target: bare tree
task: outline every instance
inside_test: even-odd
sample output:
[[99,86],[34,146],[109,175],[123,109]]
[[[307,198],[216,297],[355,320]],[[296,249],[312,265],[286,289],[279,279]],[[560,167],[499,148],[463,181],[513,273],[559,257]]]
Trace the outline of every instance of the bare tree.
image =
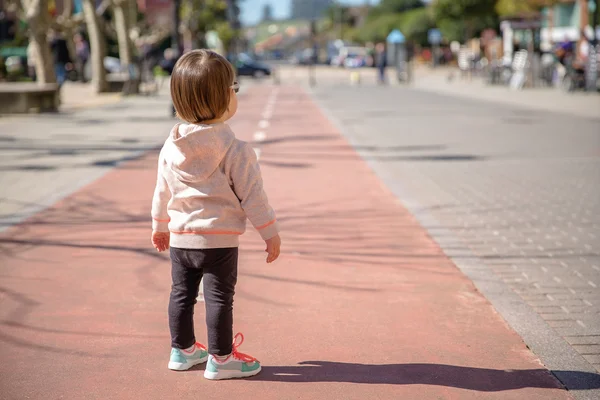
[[56,83],[56,77],[53,66],[52,56],[47,39],[47,34],[51,24],[51,20],[48,11],[48,0],[18,0],[19,11],[29,28],[29,42],[32,47],[32,52],[33,56],[36,61],[35,65],[38,84]]
[[96,93],[106,92],[108,88],[106,77],[106,72],[104,66],[104,59],[106,55],[106,47],[105,38],[99,22],[99,18],[96,12],[95,1],[93,0],[82,0],[84,15],[90,41],[91,55],[92,79],[91,81],[93,89]]
[[133,44],[131,38],[131,30],[133,27],[129,25],[131,20],[129,16],[131,12],[131,0],[112,0],[112,6],[115,22],[119,51],[119,56],[121,65],[128,65],[133,63]]

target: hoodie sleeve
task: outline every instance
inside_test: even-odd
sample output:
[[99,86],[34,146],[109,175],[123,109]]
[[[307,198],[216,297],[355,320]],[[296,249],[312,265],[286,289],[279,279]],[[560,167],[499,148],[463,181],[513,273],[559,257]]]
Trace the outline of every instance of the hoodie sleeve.
[[164,159],[161,151],[159,158],[157,180],[152,203],[152,209],[151,213],[152,217],[152,227],[153,231],[162,232],[169,232],[168,224],[170,220],[168,213],[168,203],[172,195],[164,176]]
[[267,240],[277,235],[279,230],[274,211],[269,204],[267,196],[263,189],[263,183],[258,161],[253,149],[247,143],[241,148],[241,153],[233,160],[233,164],[231,168],[231,177],[233,184],[233,189],[240,202],[242,207],[250,221],[260,234],[263,240]]

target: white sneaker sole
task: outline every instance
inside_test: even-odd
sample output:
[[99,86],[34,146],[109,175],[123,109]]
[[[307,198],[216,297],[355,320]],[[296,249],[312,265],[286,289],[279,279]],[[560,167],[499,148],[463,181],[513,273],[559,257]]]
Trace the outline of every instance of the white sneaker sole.
[[168,368],[171,370],[180,371],[187,370],[194,366],[195,365],[203,363],[207,361],[208,360],[208,356],[202,358],[194,360],[190,362],[182,363],[169,361]]
[[209,380],[220,380],[241,378],[245,378],[253,376],[258,374],[262,370],[260,365],[259,368],[255,370],[243,373],[241,371],[229,370],[224,370],[217,372],[213,372],[205,371],[204,377]]

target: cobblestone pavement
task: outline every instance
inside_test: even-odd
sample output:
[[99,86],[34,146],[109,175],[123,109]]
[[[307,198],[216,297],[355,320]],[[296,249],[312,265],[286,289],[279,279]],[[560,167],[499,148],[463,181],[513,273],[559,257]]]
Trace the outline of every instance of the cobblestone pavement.
[[483,290],[493,281],[496,285],[483,291],[497,309],[548,366],[568,365],[594,371],[600,365],[600,120],[546,112],[513,106],[398,88],[320,86],[314,90],[315,97],[369,163],[457,263],[475,282]]
[[[410,85],[413,89],[449,95],[460,98],[474,99],[524,107],[532,110],[566,113],[583,117],[593,118],[598,116],[600,108],[600,95],[592,95],[583,92],[567,93],[557,89],[547,88],[539,88],[516,91],[511,90],[505,86],[486,84],[484,78],[476,77],[470,80],[461,78],[457,68],[445,67],[435,69],[425,66],[417,66],[414,71],[414,78]],[[358,87],[372,87],[377,81],[377,70],[373,68],[350,69],[333,68],[326,66],[319,66],[315,69],[314,76],[319,87],[324,86],[348,87],[352,85]],[[307,67],[300,67],[288,65],[277,66],[277,77],[283,83],[293,83],[306,85],[309,81],[309,71]],[[387,73],[388,81],[391,86],[404,86],[395,79],[396,74],[393,68],[388,68]]]

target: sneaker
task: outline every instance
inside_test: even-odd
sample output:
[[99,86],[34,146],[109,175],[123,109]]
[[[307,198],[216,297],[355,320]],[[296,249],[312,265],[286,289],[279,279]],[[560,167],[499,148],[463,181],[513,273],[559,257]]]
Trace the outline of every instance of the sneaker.
[[183,350],[172,348],[168,368],[172,370],[182,371],[187,370],[193,366],[207,361],[208,357],[208,353],[207,348],[203,345],[199,343],[195,343],[195,347],[193,352],[189,353]]
[[[217,380],[249,377],[258,374],[261,370],[261,365],[257,359],[248,355],[238,352],[237,348],[243,343],[244,339],[243,334],[239,333],[234,337],[233,349],[232,353],[225,360],[221,361],[217,360],[213,355],[209,356],[204,375],[205,378],[211,380]],[[236,343],[238,339],[239,337],[239,343]]]

